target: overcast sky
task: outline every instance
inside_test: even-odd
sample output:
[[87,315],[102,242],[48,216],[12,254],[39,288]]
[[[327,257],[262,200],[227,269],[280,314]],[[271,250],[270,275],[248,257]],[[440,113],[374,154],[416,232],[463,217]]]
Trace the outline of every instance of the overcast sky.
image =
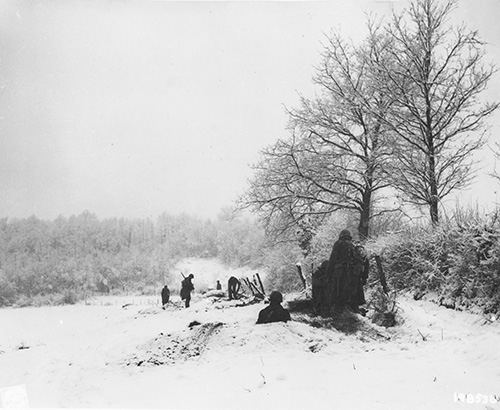
[[[186,212],[206,217],[215,216],[222,207],[229,206],[245,189],[251,173],[248,165],[257,161],[259,150],[285,135],[286,116],[282,105],[295,106],[299,93],[311,94],[313,67],[319,60],[320,42],[324,33],[334,28],[356,41],[365,34],[365,13],[388,14],[392,8],[401,8],[407,2],[362,1],[243,3],[178,3],[159,1],[64,1],[0,1],[0,216],[21,217],[32,215],[47,218],[78,213],[86,209],[100,216],[153,217],[164,211],[172,213]],[[500,66],[500,0],[462,0],[454,18],[478,29],[487,42],[490,60]],[[493,166],[491,154],[486,152],[480,157],[483,169],[472,190],[461,195],[461,202],[491,204],[496,200],[495,184],[485,175]],[[500,97],[500,74],[489,86],[488,97]],[[500,133],[500,111],[490,121],[492,138]]]

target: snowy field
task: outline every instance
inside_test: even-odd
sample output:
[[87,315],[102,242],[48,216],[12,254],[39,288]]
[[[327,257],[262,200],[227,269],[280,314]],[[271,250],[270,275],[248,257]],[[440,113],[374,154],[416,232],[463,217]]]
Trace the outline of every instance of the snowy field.
[[[497,323],[484,325],[481,317],[445,309],[423,301],[401,299],[403,325],[388,331],[382,328],[345,334],[334,329],[319,328],[297,320],[286,324],[254,325],[257,315],[263,304],[237,307],[235,301],[218,300],[196,296],[190,309],[182,309],[176,296],[167,311],[160,308],[156,297],[105,297],[95,299],[88,304],[68,306],[0,310],[0,388],[17,385],[25,385],[31,407],[98,407],[191,409],[222,408],[240,409],[273,408],[295,409],[316,408],[412,409],[419,408],[500,408],[500,404],[476,405],[455,402],[454,393],[500,394],[500,329]],[[194,319],[202,325],[187,327]]]

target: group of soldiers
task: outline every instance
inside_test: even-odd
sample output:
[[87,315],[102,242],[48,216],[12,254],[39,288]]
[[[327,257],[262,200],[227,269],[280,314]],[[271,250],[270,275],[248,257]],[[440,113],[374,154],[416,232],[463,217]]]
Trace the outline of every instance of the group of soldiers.
[[[190,306],[191,296],[191,292],[195,290],[192,281],[195,275],[191,274],[185,277],[181,283],[181,288],[180,295],[182,300],[184,300],[186,309]],[[169,303],[170,297],[170,290],[166,284],[161,291],[162,304],[162,308],[165,309],[165,306]]]
[[[195,275],[191,274],[182,280],[181,285],[180,295],[182,300],[184,300],[186,309],[190,306],[191,296],[191,292],[195,290],[192,281]],[[231,276],[228,281],[228,285],[227,287],[229,300],[237,299],[241,287],[241,283],[235,276]],[[170,299],[170,290],[166,284],[161,291],[162,305],[163,309],[165,309],[165,305],[167,305]],[[218,279],[216,285],[216,290],[222,290],[222,285]]]
[[[366,303],[363,288],[367,280],[369,269],[369,262],[366,252],[361,244],[353,242],[351,234],[348,230],[342,230],[333,247],[329,260],[325,260],[314,272],[312,276],[312,293],[313,305],[315,313],[323,316],[327,316],[347,309],[355,313],[366,314],[365,310],[359,306]],[[269,298],[269,305],[259,313],[257,323],[265,323],[290,320],[290,313],[281,306],[283,298],[281,292],[273,291]],[[190,274],[182,280],[180,295],[187,309],[190,305],[191,293],[194,289],[193,281],[194,275]],[[241,285],[240,281],[232,275],[228,281],[227,289],[229,300],[238,298]],[[164,309],[170,298],[170,291],[166,285],[162,291],[162,304]],[[216,290],[222,290],[222,284],[217,279]]]
[[366,303],[364,295],[364,286],[368,278],[369,266],[369,260],[365,250],[361,244],[353,242],[351,234],[348,230],[342,230],[337,241],[335,242],[329,260],[323,262],[313,274],[312,279],[312,290],[313,302],[315,313],[325,316],[348,309],[355,313],[365,314],[367,312],[360,306]]
[[[269,306],[261,310],[258,317],[257,324],[276,322],[281,321],[285,322],[291,319],[288,311],[281,306],[283,299],[281,292],[273,291],[269,298]],[[195,289],[192,280],[195,276],[191,274],[182,280],[180,295],[182,300],[184,300],[186,309],[190,306],[191,292]],[[228,296],[230,300],[238,298],[241,285],[240,281],[236,277],[231,276],[228,281]],[[161,291],[162,305],[163,310],[169,302],[170,298],[170,290],[166,284]],[[217,290],[223,290],[219,280],[217,280],[216,287]]]

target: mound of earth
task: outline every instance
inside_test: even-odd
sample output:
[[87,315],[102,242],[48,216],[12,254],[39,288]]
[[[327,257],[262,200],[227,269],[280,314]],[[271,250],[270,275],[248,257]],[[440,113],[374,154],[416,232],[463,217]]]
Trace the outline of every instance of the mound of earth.
[[182,360],[186,360],[200,356],[207,345],[209,340],[220,328],[224,324],[221,322],[212,322],[195,326],[191,326],[181,334],[165,334],[162,333],[151,341],[139,347],[137,353],[133,355],[124,362],[128,366],[153,366],[173,364]]

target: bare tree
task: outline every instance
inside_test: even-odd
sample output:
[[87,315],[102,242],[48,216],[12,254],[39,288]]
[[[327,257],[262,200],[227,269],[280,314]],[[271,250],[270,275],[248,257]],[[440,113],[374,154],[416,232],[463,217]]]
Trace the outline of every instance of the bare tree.
[[[386,175],[390,153],[386,126],[383,120],[391,105],[391,100],[377,89],[373,80],[373,60],[384,60],[387,54],[383,51],[391,45],[375,31],[371,36],[359,47],[350,46],[337,35],[330,36],[324,48],[322,64],[318,69],[314,81],[320,92],[319,96],[313,99],[302,99],[302,107],[291,112],[292,124],[301,132],[309,147],[309,150],[331,159],[330,166],[336,167],[337,181],[344,189],[340,202],[344,203],[346,209],[355,209],[359,214],[358,234],[362,238],[369,237],[370,221],[375,214],[374,202],[380,191],[389,186]],[[389,211],[384,209],[378,212]]]
[[[383,48],[375,37],[371,38],[360,47],[354,47],[346,43],[337,35],[332,35],[327,40],[320,65],[313,80],[318,89],[318,96],[311,99],[302,98],[300,109],[289,110],[292,136],[287,140],[280,140],[272,147],[263,152],[263,159],[256,167],[257,173],[243,202],[264,215],[265,224],[269,226],[272,219],[281,221],[283,230],[306,223],[313,226],[325,216],[341,209],[357,212],[359,216],[358,234],[362,238],[368,237],[371,218],[378,212],[374,207],[375,195],[389,184],[384,178],[386,165],[390,153],[383,119],[390,104],[389,100],[373,86],[370,59],[384,58]],[[371,55],[376,46],[378,52]]]
[[385,34],[389,36],[392,46],[384,51],[390,53],[390,58],[377,61],[376,77],[379,91],[391,97],[392,104],[388,115],[380,117],[395,137],[394,143],[397,171],[392,173],[395,184],[410,203],[429,206],[431,220],[434,224],[439,222],[438,203],[453,191],[467,186],[473,177],[473,167],[472,154],[484,144],[485,119],[498,107],[498,103],[481,102],[479,98],[496,68],[484,64],[484,44],[475,31],[469,31],[463,26],[451,27],[447,20],[455,5],[455,1],[417,0],[412,2],[408,10],[399,15],[394,15],[390,24],[386,27]]
[[278,240],[299,240],[303,249],[307,249],[315,227],[328,215],[336,210],[341,209],[344,205],[337,201],[338,190],[342,187],[327,176],[328,168],[323,168],[324,172],[320,173],[321,180],[316,180],[310,175],[303,175],[303,167],[311,168],[305,164],[315,160],[310,156],[304,155],[305,151],[298,147],[296,140],[293,136],[286,140],[279,140],[273,145],[262,151],[262,158],[259,163],[253,166],[255,173],[248,190],[240,200],[240,206],[249,208],[259,214],[268,235]]

